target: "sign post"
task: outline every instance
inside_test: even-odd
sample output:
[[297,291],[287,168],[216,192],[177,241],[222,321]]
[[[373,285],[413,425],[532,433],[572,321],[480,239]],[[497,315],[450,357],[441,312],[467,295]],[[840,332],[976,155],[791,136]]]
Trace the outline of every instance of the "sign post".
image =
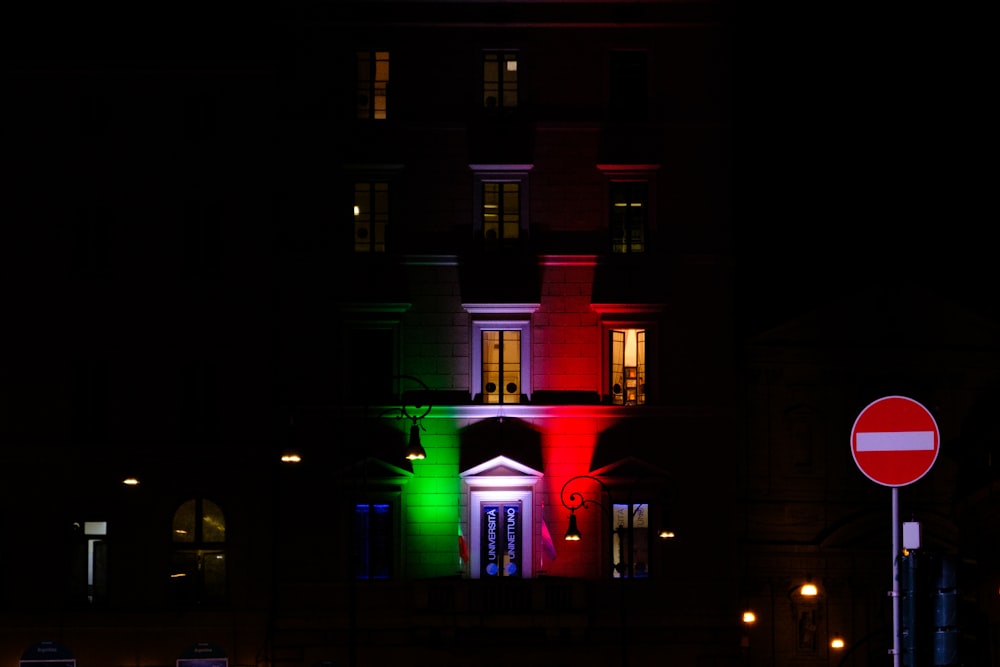
[[873,402],[863,409],[855,421],[851,435],[852,455],[861,472],[874,482],[892,488],[892,507],[893,627],[893,665],[897,667],[901,665],[899,618],[900,614],[899,565],[899,512],[898,489],[922,478],[930,469],[936,460],[940,445],[940,435],[935,419],[925,407],[913,399],[901,396],[887,396]]

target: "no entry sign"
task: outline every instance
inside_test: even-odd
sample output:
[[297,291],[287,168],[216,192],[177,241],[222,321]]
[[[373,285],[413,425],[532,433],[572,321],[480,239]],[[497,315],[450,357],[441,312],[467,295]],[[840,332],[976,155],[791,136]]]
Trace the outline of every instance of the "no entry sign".
[[851,435],[852,455],[860,470],[871,480],[881,485],[895,487],[911,484],[925,475],[933,465],[939,452],[940,438],[936,421],[929,411],[917,401],[903,396],[887,396],[874,401],[861,411],[854,424]]

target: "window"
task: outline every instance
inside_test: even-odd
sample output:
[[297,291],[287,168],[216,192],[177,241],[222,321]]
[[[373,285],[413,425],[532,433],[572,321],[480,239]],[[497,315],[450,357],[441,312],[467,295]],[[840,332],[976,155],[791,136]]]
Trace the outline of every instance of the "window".
[[600,315],[602,329],[603,399],[605,403],[623,406],[638,406],[655,403],[659,377],[656,372],[658,355],[657,336],[664,306],[660,304],[606,303],[592,303],[591,308]]
[[357,56],[357,118],[363,119],[383,120],[387,118],[387,97],[389,74],[389,51],[358,51]]
[[178,420],[180,427],[180,437],[185,441],[202,443],[218,441],[218,374],[214,362],[205,360],[193,360],[185,364],[178,364],[181,375],[181,385],[180,408],[178,412]]
[[338,391],[340,400],[346,404],[357,405],[389,404],[398,398],[394,378],[399,372],[400,324],[402,315],[409,307],[409,303],[360,303],[356,304],[341,304],[339,309],[342,325],[339,332],[338,351],[333,362],[339,366],[330,369],[329,374],[339,379]]
[[613,503],[613,512],[615,529],[612,538],[613,578],[644,578],[649,576],[650,534],[649,507],[648,503],[633,503],[627,504]]
[[521,399],[521,349],[520,330],[482,330],[482,383],[480,389],[485,403],[519,403]]
[[482,222],[485,241],[499,241],[516,239],[519,234],[520,222],[520,185],[515,182],[484,182],[483,187],[482,200],[483,204],[482,215]]
[[227,584],[226,561],[226,529],[224,516],[218,505],[207,499],[197,498],[186,501],[176,510],[172,525],[172,537],[173,545],[171,578],[175,599],[178,603],[187,605],[206,604],[219,604],[225,601]]
[[628,329],[612,329],[608,332],[609,338],[609,362],[610,394],[612,405],[641,405],[645,403],[646,353],[646,330],[630,328]]
[[74,225],[73,269],[78,277],[89,279],[110,277],[112,266],[112,247],[115,224],[114,212],[107,206],[96,202],[82,207],[78,210]]
[[508,110],[516,108],[518,104],[518,60],[516,52],[502,51],[489,51],[483,53],[483,106],[487,109],[504,109]]
[[384,253],[386,249],[386,239],[389,220],[389,182],[355,182],[354,187],[354,207],[353,211],[354,241],[354,251],[358,253]]
[[610,54],[609,71],[609,114],[612,120],[644,120],[647,116],[647,54],[642,51],[614,51]]
[[182,262],[185,275],[192,278],[209,279],[219,278],[221,271],[222,247],[222,223],[223,207],[221,201],[216,197],[204,195],[194,195],[184,203],[182,230],[183,237]]
[[528,174],[533,165],[471,165],[474,175],[475,189],[473,195],[474,207],[474,233],[488,246],[508,246],[525,236],[528,229]]
[[107,543],[108,525],[106,521],[85,521],[72,524],[75,532],[73,564],[73,586],[75,598],[92,605],[100,605],[107,602],[108,590],[108,581]]
[[100,359],[86,359],[77,362],[74,369],[73,385],[73,423],[74,439],[81,444],[93,445],[106,443],[109,438],[111,423],[111,389],[112,383],[111,370],[107,361]]
[[609,215],[612,249],[612,253],[636,253],[645,251],[646,220],[648,207],[648,184],[644,182],[611,182],[610,187],[610,211]]
[[356,579],[387,580],[391,575],[393,556],[393,537],[394,531],[392,507],[388,502],[380,503],[359,503],[355,505],[353,516],[353,558],[352,565],[353,575]]
[[473,321],[473,359],[472,386],[480,399],[486,404],[509,403],[518,403],[530,393],[530,322],[517,320]]
[[480,317],[485,319],[473,319],[471,347],[472,353],[471,386],[476,399],[486,403],[517,403],[531,394],[531,337],[530,314],[538,309],[539,303],[463,303],[462,307],[475,318]]

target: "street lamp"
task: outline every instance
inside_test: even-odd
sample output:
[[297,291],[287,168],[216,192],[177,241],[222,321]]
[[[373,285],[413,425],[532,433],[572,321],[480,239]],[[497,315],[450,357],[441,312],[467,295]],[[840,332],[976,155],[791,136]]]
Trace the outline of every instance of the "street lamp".
[[[372,424],[373,432],[382,418],[393,416],[397,419],[410,419],[408,440],[403,455],[409,461],[426,459],[426,452],[421,442],[420,433],[424,428],[420,422],[432,411],[431,391],[427,384],[417,377],[409,375],[392,376],[394,381],[408,381],[419,385],[420,390],[413,392],[403,391],[401,382],[397,394],[399,405],[380,410]],[[361,567],[358,546],[367,548],[367,544],[360,541],[363,535],[355,533],[353,525],[348,527],[349,553],[349,598],[348,667],[358,667],[358,580],[363,576],[358,572]],[[359,502],[365,505],[365,515],[369,516],[368,462],[366,453],[359,466],[354,466],[354,496],[352,500],[352,512],[358,512]],[[370,525],[366,524],[363,540],[371,540]],[[366,576],[371,574],[366,563],[363,568]]]
[[[567,480],[560,491],[560,500],[563,506],[570,511],[568,527],[563,539],[570,541],[580,541],[582,537],[577,521],[576,511],[588,509],[590,505],[595,505],[608,513],[610,533],[613,540],[614,553],[611,564],[611,575],[623,578],[633,578],[645,576],[648,572],[647,564],[641,561],[635,562],[636,528],[643,528],[648,531],[650,527],[649,503],[633,503],[630,498],[627,504],[622,506],[616,505],[609,487],[599,478],[592,475],[577,475]],[[568,488],[575,483],[584,483],[590,481],[599,487],[608,504],[604,505],[600,500],[587,496],[581,491]],[[675,533],[671,530],[664,528],[657,531],[656,535],[662,540],[674,539]],[[644,541],[639,540],[638,550],[648,549],[648,538],[653,533],[649,533]]]
[[[610,488],[598,477],[591,475],[578,475],[566,480],[560,491],[560,503],[570,511],[568,526],[564,539],[568,541],[581,541],[582,537],[577,521],[576,510],[585,510],[594,504],[606,512],[609,522],[609,533],[617,559],[613,555],[610,564],[610,575],[621,580],[620,620],[621,632],[621,666],[628,667],[629,658],[626,588],[626,580],[644,575],[648,570],[643,569],[643,574],[637,574],[642,564],[634,562],[634,557],[636,517],[642,512],[647,512],[641,523],[649,531],[648,503],[634,504],[630,500],[623,510],[616,505]],[[585,496],[580,486],[571,488],[574,484],[586,486],[588,482],[598,485],[601,499]],[[673,538],[674,534],[671,530],[662,530],[657,533],[663,539]]]

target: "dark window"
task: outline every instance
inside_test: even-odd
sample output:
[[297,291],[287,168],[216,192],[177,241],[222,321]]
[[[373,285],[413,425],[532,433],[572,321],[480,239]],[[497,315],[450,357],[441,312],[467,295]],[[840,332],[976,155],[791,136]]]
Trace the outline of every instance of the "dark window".
[[219,277],[221,269],[222,243],[221,225],[222,205],[217,199],[207,197],[197,196],[185,202],[183,217],[183,256],[182,261],[185,273],[188,277],[202,279],[214,279]]
[[218,400],[217,373],[214,363],[203,361],[195,361],[183,366],[181,397],[181,407],[179,417],[181,421],[181,438],[189,442],[200,443],[217,441],[218,432]]
[[393,378],[395,374],[395,332],[393,328],[358,327],[349,329],[346,333],[348,339],[343,351],[346,370],[342,395],[345,402],[356,405],[368,405],[389,400],[393,397]]
[[612,253],[636,253],[645,251],[645,233],[648,204],[648,182],[611,182],[610,187],[610,203],[609,224],[611,235]]
[[361,253],[381,253],[386,251],[386,240],[389,221],[389,184],[385,182],[357,182],[354,186],[354,209],[353,213],[354,237],[354,251]]
[[200,142],[205,141],[216,135],[218,125],[217,116],[217,102],[214,96],[210,94],[194,94],[187,97],[184,101],[184,135],[193,142]]
[[354,508],[353,521],[354,544],[353,559],[353,575],[356,579],[379,580],[389,579],[392,571],[393,530],[392,506],[388,503],[357,503]]
[[90,279],[111,277],[111,247],[114,224],[113,213],[109,207],[98,204],[81,207],[77,212],[74,228],[73,266],[77,277]]
[[387,118],[387,99],[389,75],[389,51],[359,51],[357,55],[357,118],[363,119],[383,120]]
[[75,370],[73,406],[73,427],[76,441],[82,444],[93,445],[107,444],[110,432],[110,379],[108,363],[101,360],[84,360],[77,363]]
[[208,499],[196,498],[185,502],[175,512],[172,525],[172,568],[170,574],[175,602],[184,605],[218,605],[224,603],[227,597],[226,528],[224,515],[218,505]]
[[485,52],[483,56],[483,106],[488,109],[512,109],[518,106],[518,61],[516,52]]
[[609,109],[612,120],[644,120],[647,115],[647,63],[646,53],[641,51],[615,51],[610,54]]

